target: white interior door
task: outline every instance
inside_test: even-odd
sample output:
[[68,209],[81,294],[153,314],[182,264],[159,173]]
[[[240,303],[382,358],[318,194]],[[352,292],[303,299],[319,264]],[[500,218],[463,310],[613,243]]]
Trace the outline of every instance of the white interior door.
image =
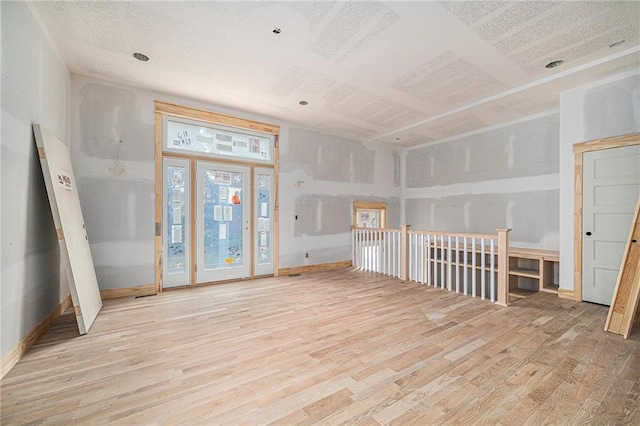
[[582,296],[583,300],[606,305],[610,305],[622,259],[640,189],[640,145],[588,152],[583,155],[583,217]]
[[250,234],[251,202],[250,181],[251,175],[249,167],[238,166],[201,161],[197,163],[196,220],[196,251],[197,255],[196,270],[196,284],[223,280],[245,278],[251,275],[251,245]]
[[163,158],[163,221],[164,225],[163,240],[163,274],[162,287],[167,288],[190,285],[191,279],[191,238],[190,234],[191,224],[191,209],[190,184],[191,178],[190,161],[185,159]]
[[78,195],[76,183],[67,146],[55,137],[43,131],[39,125],[34,124],[33,128],[42,168],[51,209],[67,274],[67,278],[80,334],[87,334],[102,307],[102,302]]

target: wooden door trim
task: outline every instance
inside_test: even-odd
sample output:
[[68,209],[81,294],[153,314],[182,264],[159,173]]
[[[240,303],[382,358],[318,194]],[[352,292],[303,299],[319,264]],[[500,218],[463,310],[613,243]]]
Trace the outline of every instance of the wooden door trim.
[[636,145],[640,145],[640,133],[633,133],[625,135],[600,139],[579,143],[573,144],[574,160],[574,265],[574,270],[573,295],[565,293],[563,297],[578,301],[582,301],[582,286],[583,282],[582,278],[583,234],[583,169],[584,153]]
[[[208,111],[200,109],[156,100],[154,103],[155,107],[155,246],[155,282],[156,292],[162,292],[163,252],[162,244],[163,226],[162,204],[163,182],[163,157],[185,158],[191,160],[192,170],[191,177],[195,176],[195,161],[203,161],[242,166],[250,168],[252,177],[254,167],[274,168],[274,202],[273,227],[273,255],[274,275],[278,276],[279,236],[279,201],[278,190],[279,168],[279,126]],[[249,161],[204,157],[194,152],[194,155],[163,152],[163,115],[170,115],[264,133],[274,136],[273,155],[273,164],[253,163]],[[192,260],[190,288],[196,285],[195,257]],[[192,207],[195,202],[195,185],[192,181]],[[192,247],[195,247],[195,232],[192,228]],[[251,252],[251,262],[255,261]],[[253,279],[253,266],[250,273]],[[192,215],[197,210],[192,208]],[[195,226],[194,219],[191,226]],[[253,234],[250,238],[253,242]]]

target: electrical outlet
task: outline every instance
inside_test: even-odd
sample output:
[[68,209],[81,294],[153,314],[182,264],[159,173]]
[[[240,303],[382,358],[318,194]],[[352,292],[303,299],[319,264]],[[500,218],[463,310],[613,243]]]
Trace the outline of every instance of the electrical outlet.
[[305,253],[305,258],[309,258],[309,253]]
[[295,220],[298,220],[298,215],[295,215]]

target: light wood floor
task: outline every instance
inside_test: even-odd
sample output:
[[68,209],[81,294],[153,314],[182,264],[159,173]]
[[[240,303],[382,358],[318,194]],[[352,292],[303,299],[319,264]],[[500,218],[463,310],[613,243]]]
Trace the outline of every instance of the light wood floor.
[[304,276],[273,278],[173,292],[137,299],[108,300],[90,333],[79,338],[73,316],[66,313],[1,382],[1,424],[13,424],[255,424],[500,424],[504,425],[539,424],[640,424],[640,339],[637,330],[628,341],[603,331],[607,307],[562,300],[542,292],[502,309],[487,302],[378,275],[349,269]]

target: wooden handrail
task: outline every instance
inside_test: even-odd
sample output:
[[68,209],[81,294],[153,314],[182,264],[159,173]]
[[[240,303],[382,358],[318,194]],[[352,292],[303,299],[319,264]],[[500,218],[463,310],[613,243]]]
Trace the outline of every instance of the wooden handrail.
[[[491,274],[491,298],[497,305],[508,306],[509,302],[508,295],[509,235],[510,229],[497,229],[497,234],[481,234],[428,231],[418,231],[410,230],[410,225],[402,225],[401,229],[352,227],[354,234],[353,240],[354,244],[360,241],[360,237],[356,235],[356,231],[360,231],[365,235],[369,234],[386,233],[400,234],[400,238],[394,244],[398,243],[392,256],[391,264],[395,264],[401,267],[392,274],[404,281],[410,279],[409,269],[411,260],[410,249],[414,235],[434,237],[433,241],[425,242],[426,247],[445,247],[442,243],[437,241],[437,237],[447,237],[449,241],[447,246],[448,252],[448,257],[451,257],[451,237],[464,240],[464,248],[456,245],[455,252],[465,250],[477,253],[477,248],[482,247],[482,254],[488,240],[492,248],[497,241],[497,252],[491,251],[497,255],[497,264],[494,264],[494,256],[490,259],[491,267],[484,267],[485,257],[481,256],[482,270],[495,270],[495,275]],[[481,294],[483,299],[485,298],[484,275],[482,281]],[[466,244],[471,239],[480,240],[480,244]],[[372,241],[378,241],[382,244],[387,244],[386,239],[379,239],[375,237]],[[449,275],[447,284],[448,290],[452,288],[451,278]],[[411,270],[417,272],[415,261]],[[473,268],[475,269],[475,256],[473,256]],[[492,281],[497,275],[497,282]],[[449,274],[451,273],[451,265],[449,265]],[[441,271],[444,275],[444,264]],[[456,267],[460,266],[456,262]],[[456,283],[456,292],[458,287]]]
[[498,240],[498,236],[494,234],[485,234],[463,233],[448,232],[432,231],[417,231],[411,230],[407,232],[410,234],[426,235],[460,237],[472,238],[483,239],[489,239]]

